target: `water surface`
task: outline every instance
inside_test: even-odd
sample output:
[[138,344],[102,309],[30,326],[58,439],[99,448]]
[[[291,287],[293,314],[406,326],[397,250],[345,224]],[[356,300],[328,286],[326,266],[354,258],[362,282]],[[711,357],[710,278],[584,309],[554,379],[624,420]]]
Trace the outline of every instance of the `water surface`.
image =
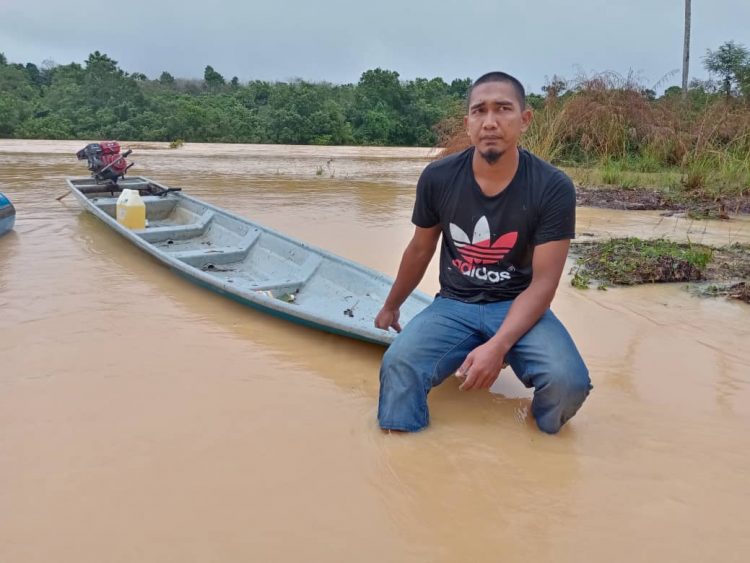
[[[409,436],[382,436],[375,423],[380,348],[285,323],[240,306],[182,280],[81,211],[72,197],[54,201],[64,191],[63,176],[86,173],[73,155],[83,142],[0,141],[0,190],[9,194],[18,211],[15,231],[0,240],[0,562],[374,561],[746,561],[750,546],[746,508],[750,502],[750,306],[695,297],[676,285],[577,292],[564,279],[553,306],[576,340],[590,368],[595,389],[579,415],[556,437],[540,434],[528,416],[529,394],[506,369],[492,393],[461,393],[452,379],[431,394],[432,427]],[[155,143],[139,143],[133,156],[138,173],[188,190],[195,196],[394,276],[409,233],[415,180],[430,156],[427,150],[223,145],[188,145],[175,151]],[[748,221],[698,222],[655,214],[579,209],[578,235],[637,234],[719,244],[750,239]],[[421,287],[430,293],[438,289],[434,262]]]

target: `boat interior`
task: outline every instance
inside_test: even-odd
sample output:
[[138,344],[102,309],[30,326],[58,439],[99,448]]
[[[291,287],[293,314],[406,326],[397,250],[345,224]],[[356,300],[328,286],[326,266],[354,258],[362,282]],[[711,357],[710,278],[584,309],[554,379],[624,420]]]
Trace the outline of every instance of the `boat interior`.
[[[248,221],[215,211],[192,200],[173,194],[160,196],[142,195],[146,210],[147,228],[130,231],[168,256],[208,274],[218,281],[230,284],[238,290],[260,292],[269,297],[302,306],[333,317],[343,315],[372,322],[386,296],[391,282],[362,271],[355,267],[265,229]],[[112,218],[116,217],[117,194],[91,188],[83,191],[93,204]]]

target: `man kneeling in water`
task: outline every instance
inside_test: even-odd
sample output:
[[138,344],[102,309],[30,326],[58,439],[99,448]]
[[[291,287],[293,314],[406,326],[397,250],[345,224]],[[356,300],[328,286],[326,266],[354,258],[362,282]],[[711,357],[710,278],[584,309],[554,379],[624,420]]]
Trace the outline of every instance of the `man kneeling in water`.
[[[428,391],[458,370],[463,390],[490,389],[506,360],[524,384],[535,389],[531,410],[539,429],[554,434],[578,411],[592,387],[586,367],[571,337],[549,308],[561,277],[575,226],[575,189],[570,179],[560,170],[518,146],[518,139],[531,123],[532,113],[526,106],[524,88],[516,78],[501,72],[491,72],[475,81],[468,94],[468,112],[464,122],[472,147],[427,165],[419,180],[412,220],[416,230],[404,253],[396,279],[374,325],[385,330],[393,328],[401,333],[385,354],[380,373],[379,424],[384,430],[417,431],[429,425]],[[441,236],[440,293],[431,304],[400,331],[399,308],[423,277]]]

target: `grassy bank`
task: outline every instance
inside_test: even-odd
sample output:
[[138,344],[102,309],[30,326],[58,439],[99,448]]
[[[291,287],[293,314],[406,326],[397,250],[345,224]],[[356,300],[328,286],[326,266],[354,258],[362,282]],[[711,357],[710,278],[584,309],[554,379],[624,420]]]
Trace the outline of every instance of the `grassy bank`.
[[[688,100],[683,102],[679,94],[671,94],[655,100],[649,92],[631,80],[612,75],[604,75],[580,81],[562,95],[555,89],[548,90],[546,98],[530,99],[535,115],[529,130],[522,139],[522,144],[537,155],[565,169],[577,184],[586,191],[603,188],[638,189],[662,195],[668,202],[704,205],[715,203],[718,208],[725,202],[735,203],[750,199],[750,104],[747,100],[693,90]],[[443,125],[441,141],[447,153],[463,150],[468,142],[461,122],[457,115]]]

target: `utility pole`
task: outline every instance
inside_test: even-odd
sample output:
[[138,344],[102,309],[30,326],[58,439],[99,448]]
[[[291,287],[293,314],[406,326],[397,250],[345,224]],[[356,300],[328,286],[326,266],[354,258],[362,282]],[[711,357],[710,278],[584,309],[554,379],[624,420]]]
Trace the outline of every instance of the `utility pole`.
[[687,100],[688,90],[689,55],[690,45],[691,15],[691,0],[685,0],[685,16],[684,39],[683,59],[682,78],[682,94],[683,100]]

